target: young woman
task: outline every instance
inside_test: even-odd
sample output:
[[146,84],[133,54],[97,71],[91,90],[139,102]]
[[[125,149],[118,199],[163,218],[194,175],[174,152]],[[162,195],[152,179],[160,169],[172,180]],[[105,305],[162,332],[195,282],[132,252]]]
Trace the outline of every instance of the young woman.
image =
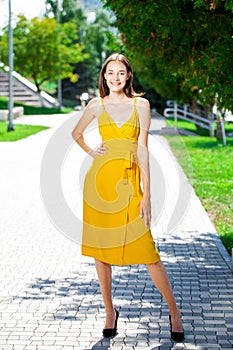
[[[106,314],[106,322],[102,333],[106,337],[116,336],[119,312],[114,308],[112,300],[112,276],[111,265],[147,264],[152,280],[167,302],[170,312],[171,338],[176,341],[184,340],[184,335],[180,313],[174,298],[167,274],[161,260],[150,231],[151,214],[148,143],[148,132],[150,124],[150,107],[148,101],[135,93],[132,86],[133,76],[131,64],[124,55],[116,53],[106,59],[102,67],[99,78],[99,86],[100,96],[91,100],[88,104],[81,118],[71,134],[80,147],[94,159],[91,167],[86,175],[84,187],[83,214],[83,228],[82,255],[94,257]],[[95,117],[98,121],[99,130],[103,142],[95,149],[90,148],[86,143],[83,136],[84,131]],[[140,186],[142,182],[143,192]]]

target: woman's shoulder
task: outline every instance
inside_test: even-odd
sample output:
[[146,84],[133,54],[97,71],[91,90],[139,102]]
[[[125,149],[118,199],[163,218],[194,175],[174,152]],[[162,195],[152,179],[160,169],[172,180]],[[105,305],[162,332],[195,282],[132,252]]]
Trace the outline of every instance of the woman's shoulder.
[[101,105],[102,104],[101,99],[99,96],[97,97],[92,98],[89,102],[88,101],[87,107],[93,108]]
[[137,100],[137,108],[140,124],[141,127],[146,130],[149,129],[151,117],[150,109],[150,105],[149,101],[145,98],[141,97],[138,97]]
[[90,114],[90,113],[94,116],[98,118],[102,111],[102,102],[100,97],[95,97],[91,99],[86,106],[85,109],[86,114]]
[[136,100],[137,106],[144,108],[150,109],[150,104],[148,100],[146,98],[142,97],[136,97]]

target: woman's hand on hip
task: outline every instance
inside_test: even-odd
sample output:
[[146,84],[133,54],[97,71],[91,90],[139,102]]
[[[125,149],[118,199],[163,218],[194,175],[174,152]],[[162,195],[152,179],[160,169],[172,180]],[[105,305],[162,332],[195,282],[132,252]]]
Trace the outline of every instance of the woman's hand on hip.
[[106,147],[105,146],[105,142],[102,142],[97,148],[92,150],[89,154],[94,158],[97,156],[102,156],[106,154],[107,154],[107,152],[108,148]]

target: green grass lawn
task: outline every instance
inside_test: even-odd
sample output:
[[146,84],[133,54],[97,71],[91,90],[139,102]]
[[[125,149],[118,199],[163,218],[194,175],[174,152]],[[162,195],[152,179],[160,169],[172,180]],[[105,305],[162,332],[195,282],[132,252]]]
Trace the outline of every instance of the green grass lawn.
[[[227,138],[227,146],[222,146],[222,143],[214,138],[203,136],[185,136],[179,137],[167,136],[168,141],[183,169],[191,180],[193,186],[204,207],[207,211],[219,234],[222,241],[229,253],[233,247],[233,165],[233,138]],[[195,127],[190,123],[183,122],[178,121],[178,128],[186,128],[184,124],[190,124],[192,125],[188,125],[189,130]],[[227,132],[233,131],[233,124],[227,124]],[[171,126],[170,120],[168,125]]]
[[49,129],[47,128],[49,127],[39,126],[29,125],[25,125],[15,124],[14,126],[15,130],[13,131],[7,132],[7,128],[8,122],[0,121],[0,142],[10,142],[19,140],[29,136],[37,133],[43,130]]
[[[74,109],[68,108],[64,108],[60,111],[55,107],[45,108],[47,107],[39,107],[29,106],[22,103],[16,102],[15,101],[14,106],[20,106],[24,107],[24,115],[34,115],[53,114],[64,113],[68,113]],[[0,97],[0,109],[8,109],[8,101],[6,98],[2,97]]]
[[[15,130],[11,132],[7,132],[7,128],[8,122],[0,121],[0,142],[7,142],[16,141],[24,138],[44,130],[48,127],[30,125],[26,125],[14,124]],[[68,113],[73,110],[70,108],[64,108],[60,111],[55,107],[48,108],[44,107],[38,107],[30,106],[20,103],[14,102],[14,106],[24,106],[24,115],[43,115]],[[5,97],[0,97],[0,109],[8,109],[8,101]]]

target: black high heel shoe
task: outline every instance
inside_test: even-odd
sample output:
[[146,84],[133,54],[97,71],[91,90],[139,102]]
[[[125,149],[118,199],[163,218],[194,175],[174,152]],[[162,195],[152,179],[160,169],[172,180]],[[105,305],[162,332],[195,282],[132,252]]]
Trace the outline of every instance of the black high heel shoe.
[[112,337],[116,335],[117,327],[117,323],[119,315],[119,314],[118,310],[114,309],[116,314],[116,316],[114,328],[107,328],[103,329],[103,331],[102,332],[104,337],[107,338]]
[[169,315],[170,330],[171,334],[171,339],[177,342],[182,342],[184,339],[184,332],[173,332],[172,329],[171,315]]

